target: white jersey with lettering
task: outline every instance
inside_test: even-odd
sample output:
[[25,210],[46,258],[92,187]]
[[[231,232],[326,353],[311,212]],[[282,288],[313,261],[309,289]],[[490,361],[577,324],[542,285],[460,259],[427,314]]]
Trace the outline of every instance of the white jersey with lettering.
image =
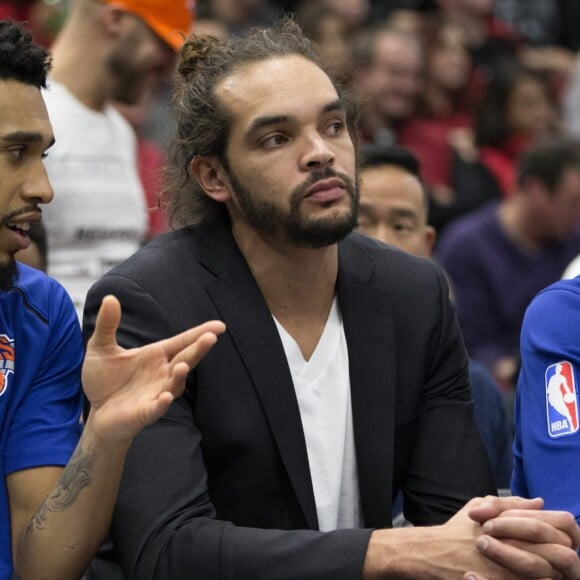
[[59,281],[70,294],[80,318],[86,294],[91,285],[113,266],[124,260],[137,250],[145,238],[147,226],[147,213],[144,192],[138,173],[136,154],[136,137],[133,129],[120,113],[109,105],[102,111],[94,111],[83,105],[61,84],[51,81],[47,89],[43,91],[56,142],[50,150],[45,163],[55,194],[53,202],[43,208],[43,221],[47,230],[48,252],[48,273]]

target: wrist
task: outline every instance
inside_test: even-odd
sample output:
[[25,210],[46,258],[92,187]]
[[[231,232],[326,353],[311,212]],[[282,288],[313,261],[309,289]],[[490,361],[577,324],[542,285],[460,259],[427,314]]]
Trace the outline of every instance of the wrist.
[[98,421],[95,421],[93,409],[91,409],[83,428],[82,439],[87,447],[93,450],[105,451],[109,453],[120,453],[125,455],[132,444],[133,438],[129,437],[116,438],[112,437],[110,433],[102,432],[99,428]]
[[429,562],[423,556],[425,548],[435,536],[433,528],[411,528],[376,530],[371,534],[363,568],[363,580],[372,580],[384,578],[402,579],[429,578],[434,576],[430,574]]

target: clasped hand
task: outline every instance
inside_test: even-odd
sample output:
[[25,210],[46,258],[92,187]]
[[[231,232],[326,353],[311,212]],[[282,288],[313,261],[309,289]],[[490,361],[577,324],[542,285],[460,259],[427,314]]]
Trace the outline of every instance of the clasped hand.
[[[498,498],[494,497],[476,498],[465,506],[464,510],[472,520],[481,524],[483,533],[476,539],[476,547],[485,556],[506,570],[513,572],[516,577],[539,578],[554,578],[576,580],[580,577],[580,560],[577,553],[580,543],[580,529],[570,512],[543,510],[543,501],[539,498],[528,500],[517,497]],[[463,577],[467,580],[485,580],[489,577],[483,573],[469,572]]]

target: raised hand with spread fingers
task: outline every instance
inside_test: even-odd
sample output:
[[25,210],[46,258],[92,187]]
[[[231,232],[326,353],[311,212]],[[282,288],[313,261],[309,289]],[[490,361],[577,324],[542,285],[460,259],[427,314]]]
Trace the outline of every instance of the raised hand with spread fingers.
[[97,318],[95,330],[88,343],[82,371],[83,388],[92,407],[75,452],[65,467],[44,467],[17,471],[6,478],[9,492],[15,568],[22,578],[42,577],[63,579],[80,577],[107,532],[126,455],[134,437],[145,427],[159,419],[183,390],[187,373],[207,354],[226,327],[221,321],[210,321],[167,339],[135,349],[124,349],[117,344],[116,333],[121,317],[121,306],[114,296],[106,296],[103,301]]

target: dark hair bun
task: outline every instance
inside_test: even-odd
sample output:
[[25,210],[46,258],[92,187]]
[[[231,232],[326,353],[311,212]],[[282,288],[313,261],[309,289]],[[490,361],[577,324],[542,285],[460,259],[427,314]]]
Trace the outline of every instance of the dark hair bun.
[[177,68],[177,72],[187,81],[196,74],[202,64],[214,51],[220,41],[215,37],[207,35],[199,36],[191,35],[186,41],[181,49]]

